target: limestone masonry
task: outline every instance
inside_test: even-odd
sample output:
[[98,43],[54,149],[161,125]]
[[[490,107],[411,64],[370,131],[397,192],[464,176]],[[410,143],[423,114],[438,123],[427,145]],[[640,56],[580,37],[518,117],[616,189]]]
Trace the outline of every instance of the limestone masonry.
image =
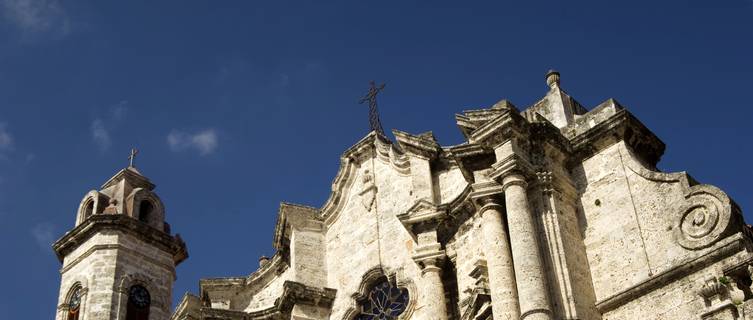
[[646,319],[753,319],[753,235],[736,204],[719,188],[698,182],[685,173],[663,173],[655,168],[666,147],[651,131],[612,98],[588,111],[560,88],[559,73],[550,70],[545,79],[550,89],[542,99],[522,112],[505,99],[486,109],[464,111],[456,116],[457,124],[467,141],[456,146],[441,146],[430,132],[414,135],[394,129],[395,143],[373,131],[345,152],[328,201],[320,208],[284,203],[280,206],[273,242],[276,255],[260,258],[258,268],[248,276],[201,279],[198,296],[186,294],[172,313],[170,309],[175,267],[189,256],[183,241],[172,234],[153,184],[132,166],[120,171],[100,188],[86,194],[78,211],[75,227],[53,245],[63,267],[56,319],[182,320],[187,319],[421,319],[433,320]]

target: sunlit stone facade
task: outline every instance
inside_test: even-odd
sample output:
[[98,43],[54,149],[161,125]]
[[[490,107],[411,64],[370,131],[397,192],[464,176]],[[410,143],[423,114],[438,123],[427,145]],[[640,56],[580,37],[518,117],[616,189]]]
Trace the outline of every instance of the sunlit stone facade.
[[[505,99],[487,108],[462,112],[455,117],[466,142],[453,146],[441,146],[430,132],[415,135],[394,130],[395,142],[373,132],[345,151],[328,200],[319,208],[283,203],[279,208],[274,240],[275,256],[261,258],[258,268],[247,276],[203,279],[197,296],[186,294],[170,319],[454,319],[473,320],[544,319],[752,319],[751,266],[752,234],[736,204],[719,188],[698,182],[685,173],[663,173],[655,168],[666,147],[651,131],[612,98],[588,111],[560,88],[559,73],[549,72],[545,80],[549,88],[543,99],[521,111]],[[127,272],[156,283],[171,285],[171,273],[151,273],[152,266],[120,273],[116,262],[112,281],[99,282],[95,275],[64,266],[60,303],[62,315],[72,279],[81,278],[90,292],[82,304],[86,309],[115,310],[109,299],[92,299],[93,283],[115,290]],[[162,250],[164,264],[180,262],[178,251]],[[83,248],[108,234],[96,233],[78,243]],[[98,263],[92,259],[79,262],[82,268]],[[63,251],[64,265],[70,260]]]

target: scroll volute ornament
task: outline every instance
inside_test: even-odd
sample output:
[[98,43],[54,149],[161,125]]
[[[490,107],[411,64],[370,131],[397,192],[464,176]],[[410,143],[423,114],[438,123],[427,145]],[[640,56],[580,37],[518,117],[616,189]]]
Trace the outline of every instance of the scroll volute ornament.
[[697,185],[690,188],[685,197],[685,202],[680,208],[680,215],[674,227],[674,235],[680,245],[687,249],[695,250],[705,248],[720,240],[727,235],[732,223],[733,209],[733,205],[727,195],[718,188],[708,185]]

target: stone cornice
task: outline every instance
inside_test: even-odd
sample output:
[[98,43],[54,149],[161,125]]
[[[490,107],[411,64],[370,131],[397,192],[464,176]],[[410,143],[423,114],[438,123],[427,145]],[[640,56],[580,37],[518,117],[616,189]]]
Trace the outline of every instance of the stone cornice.
[[434,160],[442,150],[438,143],[433,138],[430,132],[426,135],[414,135],[401,131],[393,129],[392,131],[397,141],[397,143],[402,150],[407,153],[415,156],[419,156],[429,160]]
[[195,317],[198,319],[216,319],[269,320],[273,320],[291,319],[291,315],[293,307],[298,304],[318,307],[327,309],[331,309],[333,303],[336,295],[336,289],[312,287],[293,281],[285,281],[283,285],[283,291],[275,301],[274,305],[268,308],[249,312],[236,310],[217,309],[209,307],[202,307],[199,311],[200,314]]
[[419,199],[415,204],[404,213],[397,215],[397,217],[406,228],[409,231],[415,234],[415,227],[418,225],[429,225],[435,227],[445,219],[447,218],[447,205],[436,205],[425,199]]
[[490,178],[500,181],[506,176],[517,173],[529,178],[535,176],[535,170],[532,164],[525,158],[517,154],[512,154],[505,158],[498,161],[491,166],[492,171],[489,175]]
[[88,218],[72,230],[68,232],[53,244],[53,249],[56,253],[60,261],[63,262],[64,257],[84,243],[93,235],[104,230],[115,230],[122,231],[135,236],[144,241],[172,255],[176,266],[188,257],[186,246],[178,234],[173,236],[150,226],[133,218],[120,214],[95,214]]
[[663,154],[665,149],[664,143],[627,110],[623,109],[614,109],[613,113],[597,124],[587,130],[580,132],[575,132],[572,134],[577,134],[570,139],[573,152],[575,156],[574,161],[578,162],[595,154],[609,146],[622,140],[644,160],[650,167],[655,167]]
[[205,278],[199,281],[200,290],[202,293],[206,292],[231,290],[240,291],[252,287],[251,291],[255,287],[259,289],[263,288],[267,283],[283,273],[288,269],[289,265],[282,253],[278,251],[271,259],[271,260],[262,266],[257,270],[246,277]]
[[481,145],[482,144],[468,143],[449,148],[450,157],[454,159],[467,182],[471,183],[475,182],[473,171],[487,167],[494,163],[494,154],[492,150]]
[[511,109],[500,109],[502,114],[482,125],[472,133],[468,139],[469,143],[478,143],[489,147],[493,147],[506,140],[516,137],[521,137],[528,131],[528,122],[519,113],[515,112]]
[[282,202],[278,212],[278,217],[275,229],[273,245],[276,250],[281,251],[286,251],[289,243],[290,230],[293,225],[299,226],[300,227],[307,223],[321,224],[323,220],[318,209],[312,207]]

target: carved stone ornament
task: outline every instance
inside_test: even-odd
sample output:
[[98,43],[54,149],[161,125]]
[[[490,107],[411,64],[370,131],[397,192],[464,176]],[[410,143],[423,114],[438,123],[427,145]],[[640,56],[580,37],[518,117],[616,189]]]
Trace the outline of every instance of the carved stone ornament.
[[722,191],[712,186],[706,185],[699,185],[691,187],[686,197],[686,201],[680,210],[681,215],[674,230],[675,237],[680,245],[687,249],[699,249],[707,247],[711,245],[722,238],[729,227],[732,214],[732,210],[730,200]]
[[374,182],[374,176],[367,169],[364,173],[362,183],[362,189],[359,193],[362,203],[364,207],[367,211],[371,211],[376,197],[377,188]]

